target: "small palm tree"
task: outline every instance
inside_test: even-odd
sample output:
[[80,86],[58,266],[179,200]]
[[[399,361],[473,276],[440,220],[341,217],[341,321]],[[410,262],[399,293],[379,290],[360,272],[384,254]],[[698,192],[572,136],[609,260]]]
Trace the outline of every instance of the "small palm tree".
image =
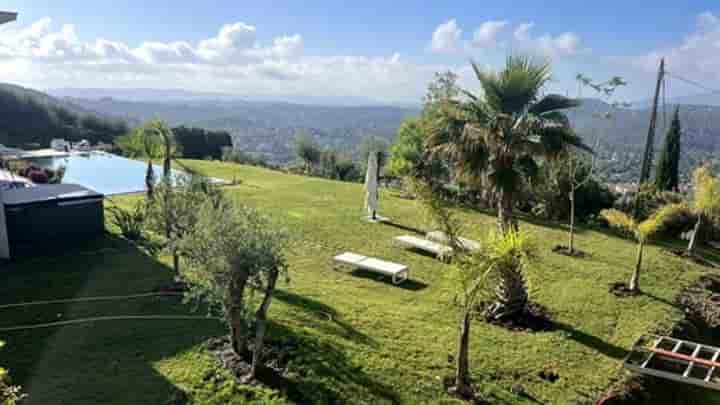
[[438,153],[449,157],[456,167],[459,175],[470,184],[480,186],[487,181],[498,193],[498,227],[501,232],[518,228],[513,213],[515,195],[523,183],[533,177],[538,171],[537,158],[554,158],[571,146],[590,150],[573,131],[563,110],[578,106],[580,102],[558,95],[541,96],[542,89],[550,79],[550,66],[544,63],[538,64],[524,56],[512,56],[507,59],[505,68],[497,73],[485,73],[473,62],[472,66],[483,91],[483,96],[477,96],[467,91],[463,91],[467,101],[450,100],[442,105],[443,112],[438,120],[432,124],[426,146],[431,153]]
[[499,286],[494,292],[497,299],[504,280],[508,274],[521,274],[532,262],[535,255],[535,247],[531,240],[521,233],[511,230],[503,234],[492,235],[482,245],[481,249],[473,255],[457,255],[453,273],[456,287],[456,295],[461,311],[455,375],[455,391],[462,396],[467,396],[471,394],[469,363],[469,348],[471,317],[481,299],[493,296],[493,289],[488,287],[499,281]]
[[683,204],[670,204],[661,208],[653,215],[647,219],[641,222],[637,222],[633,217],[621,211],[613,209],[609,210],[604,210],[600,213],[608,222],[612,226],[633,235],[638,244],[637,258],[635,266],[628,286],[628,290],[633,293],[639,292],[639,280],[643,259],[644,247],[650,239],[660,232],[665,223],[687,209]]
[[687,248],[687,255],[692,256],[703,221],[707,219],[716,220],[720,217],[720,179],[714,176],[708,167],[702,167],[695,170],[693,177],[693,188],[694,186],[692,209],[697,216],[697,220],[694,231]]

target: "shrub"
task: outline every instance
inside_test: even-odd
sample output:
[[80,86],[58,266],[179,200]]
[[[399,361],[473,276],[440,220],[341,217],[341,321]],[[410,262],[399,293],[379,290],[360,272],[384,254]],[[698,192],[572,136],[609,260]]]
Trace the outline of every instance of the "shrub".
[[139,201],[132,210],[127,210],[117,206],[113,206],[108,208],[111,218],[112,223],[116,225],[120,230],[122,236],[131,241],[137,242],[144,239],[144,226],[147,210],[146,205],[144,201]]

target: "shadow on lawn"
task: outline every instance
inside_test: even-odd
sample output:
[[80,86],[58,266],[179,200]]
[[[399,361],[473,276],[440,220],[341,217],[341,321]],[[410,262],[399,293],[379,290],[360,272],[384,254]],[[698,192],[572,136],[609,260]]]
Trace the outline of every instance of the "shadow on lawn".
[[372,403],[383,403],[400,404],[400,398],[391,386],[375,379],[365,373],[361,366],[353,363],[342,348],[322,338],[295,332],[283,325],[270,321],[270,330],[274,337],[291,341],[298,349],[294,353],[287,376],[278,381],[276,386],[270,387],[281,391],[292,401],[299,404],[320,403],[335,404],[353,402],[352,399],[362,401],[357,396],[357,392],[365,392],[374,398]]
[[425,236],[426,232],[418,228],[417,228],[410,226],[404,225],[390,221],[382,221],[381,224],[385,225],[402,230],[408,232]]
[[393,286],[397,288],[402,289],[413,291],[419,291],[424,289],[428,287],[428,285],[420,281],[414,280],[411,278],[405,281],[400,284],[396,285],[392,283],[391,277],[380,275],[377,273],[361,269],[354,269],[350,274],[356,277],[368,279],[377,281],[385,283]]
[[[7,346],[3,354],[3,365],[10,369],[15,382],[23,386],[29,397],[23,404],[87,404],[166,403],[169,399],[182,403],[185,394],[157,371],[153,363],[186,351],[209,338],[226,332],[221,325],[210,320],[184,321],[165,321],[133,320],[129,321],[105,321],[3,333]],[[0,292],[4,302],[22,302],[46,299],[61,299],[77,297],[136,294],[150,291],[155,285],[173,279],[169,268],[116,236],[106,235],[92,242],[77,245],[52,255],[17,260],[11,264]],[[32,324],[105,315],[188,314],[177,297],[144,299],[117,302],[71,303],[1,310],[4,325]]]
[[[312,321],[314,328],[323,331],[323,333],[331,334],[356,342],[374,347],[378,344],[367,335],[358,331],[351,325],[341,319],[341,315],[333,308],[328,305],[314,299],[283,290],[277,290],[275,294],[275,298],[298,309],[314,318]],[[303,314],[295,313],[295,316]]]
[[607,342],[597,337],[578,330],[571,326],[560,322],[554,322],[554,326],[559,330],[565,331],[568,335],[569,338],[575,341],[595,350],[609,357],[616,359],[622,359],[629,353],[626,349]]

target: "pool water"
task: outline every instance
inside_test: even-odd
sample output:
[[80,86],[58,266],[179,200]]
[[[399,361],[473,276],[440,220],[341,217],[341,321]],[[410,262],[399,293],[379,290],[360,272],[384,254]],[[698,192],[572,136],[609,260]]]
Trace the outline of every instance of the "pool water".
[[[62,182],[69,184],[78,184],[103,194],[110,195],[145,191],[145,179],[147,164],[143,162],[134,160],[103,152],[93,152],[86,154],[75,154],[63,157],[29,159],[32,163],[44,168],[55,170],[63,166],[65,167],[65,174]],[[156,178],[160,178],[162,174],[162,167],[158,165],[153,165]],[[173,170],[173,175],[177,176],[183,172]]]

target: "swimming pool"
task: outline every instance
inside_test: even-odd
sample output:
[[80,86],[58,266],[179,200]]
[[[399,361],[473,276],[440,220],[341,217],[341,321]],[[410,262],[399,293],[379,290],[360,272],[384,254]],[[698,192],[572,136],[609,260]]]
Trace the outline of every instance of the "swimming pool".
[[[111,195],[145,191],[145,179],[147,164],[142,162],[103,152],[93,152],[86,154],[74,154],[63,157],[40,158],[26,159],[41,167],[56,170],[61,167],[65,166],[65,174],[62,182],[69,184],[78,184],[106,195]],[[156,178],[160,178],[162,174],[162,167],[158,165],[153,165]],[[181,171],[173,170],[173,176],[182,175]]]

